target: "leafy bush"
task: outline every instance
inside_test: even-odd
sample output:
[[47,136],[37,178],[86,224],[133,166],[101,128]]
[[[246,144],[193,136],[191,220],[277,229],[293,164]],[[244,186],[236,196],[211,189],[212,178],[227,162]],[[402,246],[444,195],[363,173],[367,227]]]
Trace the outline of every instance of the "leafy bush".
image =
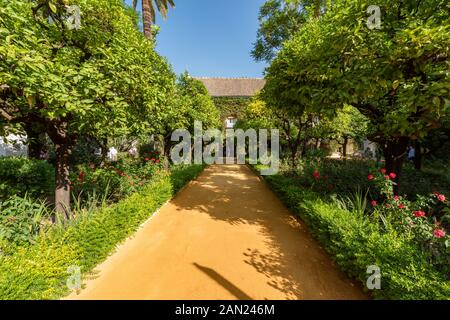
[[121,159],[117,162],[114,162],[103,167],[98,167],[94,164],[77,166],[78,172],[73,173],[71,178],[73,196],[79,201],[83,202],[93,195],[106,198],[114,202],[141,189],[152,178],[154,174],[162,170],[162,165],[159,159],[147,159],[143,162],[132,160],[127,160]]
[[394,187],[396,183],[392,179],[396,178],[396,173],[389,173],[384,169],[380,169],[369,174],[368,178],[381,193],[381,198],[371,202],[373,209],[372,215],[380,218],[386,232],[398,232],[409,238],[412,242],[416,243],[431,264],[450,278],[450,238],[447,234],[449,230],[450,225],[447,220],[450,216],[448,213],[450,210],[448,201],[444,195],[438,192],[425,196],[420,196],[414,201],[409,201],[406,197],[400,196],[394,194]]
[[41,229],[42,223],[44,218],[47,217],[49,212],[45,203],[33,201],[26,196],[23,198],[16,196],[14,196],[4,202],[0,202],[0,241],[7,241],[9,245],[14,244],[20,245],[21,244],[32,243],[35,237]]
[[55,187],[55,175],[54,168],[45,161],[23,158],[25,157],[0,157],[0,199],[5,199],[16,195],[22,197],[24,197],[27,193],[30,198],[43,198],[53,195]]
[[160,155],[159,154],[155,149],[155,145],[152,143],[145,143],[147,144],[142,144],[138,146],[138,154],[141,159],[160,159]]
[[441,167],[441,173],[426,166],[423,171],[417,171],[412,164],[407,163],[404,167],[403,170],[400,183],[400,190],[402,194],[406,194],[411,199],[415,199],[417,195],[426,195],[438,191],[450,197],[450,175],[446,174],[446,167]]
[[[306,187],[311,187],[314,191],[325,194],[334,193],[342,195],[351,195],[360,190],[367,190],[371,188],[371,183],[366,179],[367,175],[374,167],[375,163],[362,160],[344,160],[314,158],[305,160],[294,170],[288,167],[282,168],[284,175],[295,177],[298,183]],[[412,165],[406,164],[400,178],[400,193],[411,199],[415,199],[419,195],[425,195],[437,191],[450,196],[450,180],[446,179],[445,175],[434,172],[425,171],[417,171]],[[319,176],[313,174],[319,172]]]
[[381,290],[372,291],[373,297],[384,299],[448,299],[450,295],[450,282],[446,274],[437,270],[429,261],[429,256],[422,250],[407,236],[400,232],[391,231],[387,233],[379,223],[374,221],[369,217],[339,208],[332,200],[324,200],[324,197],[299,185],[293,178],[280,175],[264,177],[290,209],[301,216],[313,234],[326,248],[334,257],[339,266],[351,276],[357,278],[365,285],[368,276],[367,271],[368,266],[375,265],[381,269]]
[[308,187],[312,187],[314,191],[324,193],[329,193],[331,192],[346,195],[354,194],[357,190],[366,190],[370,187],[366,177],[370,167],[367,162],[354,160],[348,160],[344,161],[331,159],[312,158],[303,161],[299,169],[293,172],[286,172],[290,175],[297,177],[301,185]]
[[54,227],[37,237],[34,244],[26,246],[19,246],[15,253],[9,256],[0,254],[0,299],[56,299],[69,293],[66,284],[68,276],[67,269],[74,265],[79,266],[84,274],[89,273],[93,267],[105,259],[118,244],[129,236],[159,207],[166,201],[171,198],[180,187],[198,175],[203,169],[202,165],[173,167],[171,174],[161,172],[153,177],[152,182],[143,187],[141,191],[112,206],[101,208],[92,213],[78,213],[76,218],[67,226]]

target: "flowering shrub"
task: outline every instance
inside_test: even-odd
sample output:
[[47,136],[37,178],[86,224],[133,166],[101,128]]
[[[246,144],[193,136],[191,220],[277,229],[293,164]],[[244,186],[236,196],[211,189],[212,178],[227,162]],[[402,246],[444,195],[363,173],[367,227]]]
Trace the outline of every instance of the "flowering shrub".
[[[372,168],[367,175],[362,174],[366,179],[367,184],[361,183],[355,185],[364,187],[368,192],[370,208],[371,218],[375,220],[386,233],[400,233],[413,242],[429,259],[429,263],[450,277],[450,209],[447,197],[440,192],[435,192],[428,195],[416,195],[413,202],[405,195],[394,195],[397,175],[395,172],[387,172],[385,168],[377,169]],[[350,184],[349,188],[356,187],[352,181],[356,177],[350,177],[346,183],[346,176],[342,177],[342,181],[335,178],[333,171],[329,178],[330,168],[319,163],[308,169],[309,171],[305,179],[312,190],[318,191],[322,193],[338,193],[344,189],[341,185]],[[360,192],[355,189],[354,194]],[[343,194],[352,194],[348,191]]]
[[98,167],[94,164],[86,165],[82,165],[78,167],[78,172],[73,174],[71,179],[73,195],[78,199],[83,200],[93,194],[101,197],[105,197],[112,201],[116,201],[134,192],[141,190],[144,185],[150,180],[157,171],[162,170],[161,162],[159,158],[145,158],[142,162],[138,161],[121,159],[103,167]]
[[[376,164],[369,161],[355,160],[349,159],[345,161],[333,159],[321,159],[312,161],[304,158],[294,169],[292,166],[285,165],[280,167],[282,175],[293,177],[304,187],[311,188],[316,192],[323,194],[333,193],[342,196],[348,196],[353,194],[359,190],[366,190],[370,189],[371,195],[375,200],[379,196],[376,192],[373,182],[368,179],[368,173],[372,171]],[[428,170],[418,171],[411,165],[406,163],[403,169],[400,178],[401,189],[403,194],[407,195],[410,200],[415,200],[418,195],[428,194],[433,191],[437,191],[450,197],[450,180],[444,175]],[[313,175],[314,170],[320,173],[321,179],[315,179]],[[386,175],[390,175],[387,171]]]
[[138,151],[140,159],[144,161],[156,161],[160,162],[161,160],[161,156],[158,152],[154,150],[154,146],[150,144],[139,145],[139,149]]
[[342,161],[337,161],[330,159],[314,159],[312,160],[304,160],[295,173],[296,174],[290,172],[286,169],[282,174],[289,176],[293,176],[299,179],[300,184],[322,194],[335,193],[342,195],[347,195],[352,194],[358,190],[365,190],[368,188],[369,184],[364,173],[368,171],[367,162],[348,160],[347,164]]
[[421,247],[423,251],[429,254],[430,262],[446,272],[450,275],[450,238],[448,234],[449,220],[449,204],[445,195],[438,192],[426,196],[418,195],[416,201],[410,201],[405,196],[394,195],[394,190],[396,173],[387,173],[385,169],[381,169],[368,175],[368,180],[371,181],[380,192],[380,199],[372,199],[373,216],[378,217],[387,231],[396,232],[401,232]]
[[[450,295],[450,281],[448,275],[445,271],[445,256],[431,260],[430,250],[424,250],[405,233],[396,230],[388,223],[388,217],[376,219],[376,209],[380,209],[390,203],[381,198],[374,199],[371,203],[377,207],[369,209],[374,215],[363,215],[355,214],[354,208],[348,210],[339,206],[333,198],[304,187],[301,180],[294,176],[287,176],[283,174],[263,176],[283,202],[307,224],[309,230],[315,237],[332,255],[337,264],[350,276],[359,279],[362,285],[366,286],[368,266],[373,265],[380,267],[382,279],[381,290],[369,291],[374,298],[399,300],[404,299],[425,300],[448,299]],[[323,179],[315,180],[311,171],[308,177],[315,182],[317,187],[323,184]],[[381,227],[380,220],[386,220],[386,228]],[[367,180],[367,171],[362,173],[362,178]],[[400,202],[405,200],[400,197],[391,198]],[[394,208],[406,212],[407,204],[404,209]],[[374,184],[375,174],[374,179],[370,180],[370,184]],[[441,232],[437,231],[436,236],[441,236]],[[317,170],[322,176],[324,172]]]

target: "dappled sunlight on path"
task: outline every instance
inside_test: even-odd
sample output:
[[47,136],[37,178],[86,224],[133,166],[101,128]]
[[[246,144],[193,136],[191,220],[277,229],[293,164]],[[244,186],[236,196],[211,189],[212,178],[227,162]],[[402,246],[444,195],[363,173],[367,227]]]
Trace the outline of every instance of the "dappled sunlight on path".
[[360,288],[338,271],[328,256],[310,236],[302,223],[298,222],[282,204],[276,196],[247,166],[233,165],[209,166],[198,179],[192,182],[170,202],[166,205],[114,254],[97,268],[99,274],[97,278],[88,281],[86,289],[79,295],[73,294],[68,298],[75,299],[298,299],[367,299]]

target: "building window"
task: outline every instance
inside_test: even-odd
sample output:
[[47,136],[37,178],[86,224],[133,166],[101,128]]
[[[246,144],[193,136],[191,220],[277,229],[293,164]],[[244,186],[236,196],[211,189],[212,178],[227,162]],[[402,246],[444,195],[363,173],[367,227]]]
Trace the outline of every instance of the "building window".
[[227,118],[226,123],[226,129],[233,129],[237,122],[237,118],[232,117],[228,117],[230,118]]

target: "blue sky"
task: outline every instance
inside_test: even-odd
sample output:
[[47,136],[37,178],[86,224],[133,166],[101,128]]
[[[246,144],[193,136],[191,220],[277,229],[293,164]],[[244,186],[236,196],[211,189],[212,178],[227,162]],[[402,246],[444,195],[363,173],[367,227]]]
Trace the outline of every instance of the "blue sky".
[[[170,11],[166,21],[158,16],[156,24],[161,27],[160,33],[157,38],[157,50],[161,55],[166,56],[172,65],[176,73],[180,73],[186,70],[193,76],[218,77],[263,77],[265,63],[255,63],[250,55],[252,44],[256,39],[256,34],[258,26],[258,10],[265,0],[175,0],[176,8]],[[131,0],[126,1],[131,4]]]

